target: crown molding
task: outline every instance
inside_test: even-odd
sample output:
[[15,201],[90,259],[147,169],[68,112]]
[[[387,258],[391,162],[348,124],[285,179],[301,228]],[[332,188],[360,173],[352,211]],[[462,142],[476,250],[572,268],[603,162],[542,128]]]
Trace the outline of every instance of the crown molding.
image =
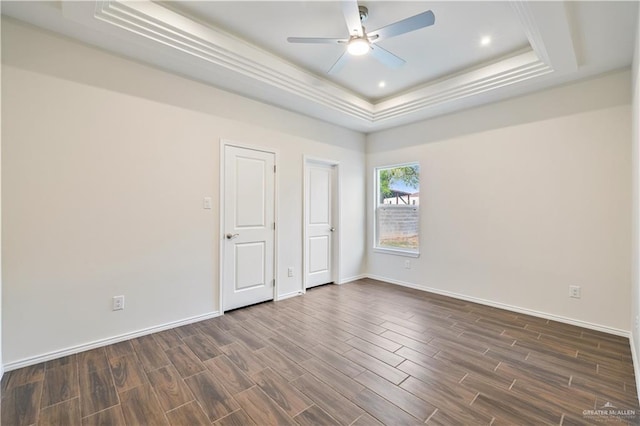
[[314,102],[360,119],[371,120],[370,104],[362,99],[339,87],[328,87],[328,83],[310,74],[267,52],[228,34],[203,25],[150,1],[130,2],[108,0],[96,2],[94,18],[154,41],[213,65],[225,68],[281,90],[301,96]]
[[307,71],[281,58],[221,30],[202,24],[151,1],[98,0],[94,2],[62,2],[62,9],[65,17],[123,40],[131,40],[131,44],[145,50],[140,56],[149,60],[151,51],[158,53],[161,59],[152,58],[154,64],[188,76],[197,74],[199,79],[246,96],[361,131],[373,131],[393,126],[411,119],[422,119],[437,115],[453,105],[469,106],[478,95],[540,77],[548,73],[575,71],[577,64],[563,2],[540,2],[515,1],[511,3],[531,46],[528,50],[415,88],[408,92],[373,103],[340,86]]
[[578,63],[569,25],[566,6],[563,1],[553,2],[535,2],[520,0],[511,0],[511,5],[516,14],[533,50],[541,60],[555,71],[561,73],[576,71],[578,67]]
[[520,24],[533,50],[541,61],[548,65],[550,64],[550,59],[536,22],[531,10],[528,2],[520,0],[509,1],[520,22]]
[[539,59],[532,50],[514,57],[500,61],[460,75],[449,78],[441,82],[425,86],[406,95],[393,98],[375,105],[374,116],[374,121],[380,121],[392,119],[440,105],[446,102],[459,100],[526,80],[553,72],[551,68]]

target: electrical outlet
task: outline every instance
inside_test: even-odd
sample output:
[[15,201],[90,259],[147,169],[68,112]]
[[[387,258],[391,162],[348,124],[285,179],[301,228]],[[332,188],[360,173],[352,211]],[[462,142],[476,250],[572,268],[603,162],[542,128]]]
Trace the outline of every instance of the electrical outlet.
[[409,260],[405,260],[404,263],[404,268],[407,269],[411,269],[411,261]]
[[569,285],[569,297],[574,298],[581,298],[581,287],[579,286],[575,286],[571,285],[570,287]]
[[204,197],[203,200],[203,209],[212,209],[212,198],[210,197]]
[[293,277],[294,275],[294,268],[292,267],[288,267],[287,272],[288,277]]
[[112,300],[113,302],[112,310],[115,311],[124,309],[124,304],[125,300],[123,295],[119,296],[114,296]]

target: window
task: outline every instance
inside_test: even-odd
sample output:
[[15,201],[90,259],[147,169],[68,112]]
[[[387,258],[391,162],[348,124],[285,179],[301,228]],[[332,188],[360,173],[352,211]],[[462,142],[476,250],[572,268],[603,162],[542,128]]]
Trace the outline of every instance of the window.
[[412,256],[417,256],[419,252],[419,207],[420,203],[419,182],[419,164],[411,163],[388,167],[380,167],[375,170],[376,184],[376,210],[375,249],[381,251]]

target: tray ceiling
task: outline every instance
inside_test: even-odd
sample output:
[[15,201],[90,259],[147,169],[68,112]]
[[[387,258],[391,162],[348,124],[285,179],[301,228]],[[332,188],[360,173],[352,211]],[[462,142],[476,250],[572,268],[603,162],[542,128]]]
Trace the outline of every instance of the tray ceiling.
[[[365,25],[369,31],[431,9],[436,16],[435,25],[380,42],[381,46],[406,60],[406,64],[396,71],[387,68],[369,56],[351,58],[341,72],[330,76],[326,72],[342,53],[343,46],[289,44],[287,36],[314,37],[347,37],[347,32],[340,3],[333,1],[152,2],[148,1],[46,2],[2,2],[2,13],[139,60],[249,97],[363,132],[375,131],[520,94],[626,66],[631,63],[637,2],[421,2],[379,1],[360,2],[369,8],[369,17]],[[481,39],[489,37],[491,42],[483,46]]]

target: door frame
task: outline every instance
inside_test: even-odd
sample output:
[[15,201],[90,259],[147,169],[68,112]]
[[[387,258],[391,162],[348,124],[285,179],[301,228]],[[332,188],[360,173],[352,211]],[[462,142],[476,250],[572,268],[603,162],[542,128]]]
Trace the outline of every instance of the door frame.
[[333,233],[332,244],[332,279],[335,284],[339,284],[340,271],[341,233],[341,214],[342,212],[340,204],[341,183],[340,176],[340,161],[305,155],[303,157],[303,194],[302,198],[303,216],[302,263],[302,294],[306,293],[307,287],[307,236],[308,232],[307,227],[307,217],[308,213],[307,204],[308,186],[309,184],[307,174],[309,165],[320,165],[329,166],[334,169],[335,191],[332,189],[332,217],[333,225],[337,231]]
[[221,138],[219,145],[219,227],[218,235],[219,247],[218,263],[219,275],[218,281],[219,283],[219,305],[218,310],[220,315],[224,315],[223,290],[224,283],[225,237],[225,179],[226,165],[225,148],[229,146],[263,152],[273,154],[276,171],[274,178],[274,221],[276,225],[274,232],[273,254],[274,288],[273,301],[277,300],[278,290],[278,237],[279,228],[278,205],[279,181],[277,177],[277,169],[279,154],[276,150],[269,147],[236,142],[228,139]]

